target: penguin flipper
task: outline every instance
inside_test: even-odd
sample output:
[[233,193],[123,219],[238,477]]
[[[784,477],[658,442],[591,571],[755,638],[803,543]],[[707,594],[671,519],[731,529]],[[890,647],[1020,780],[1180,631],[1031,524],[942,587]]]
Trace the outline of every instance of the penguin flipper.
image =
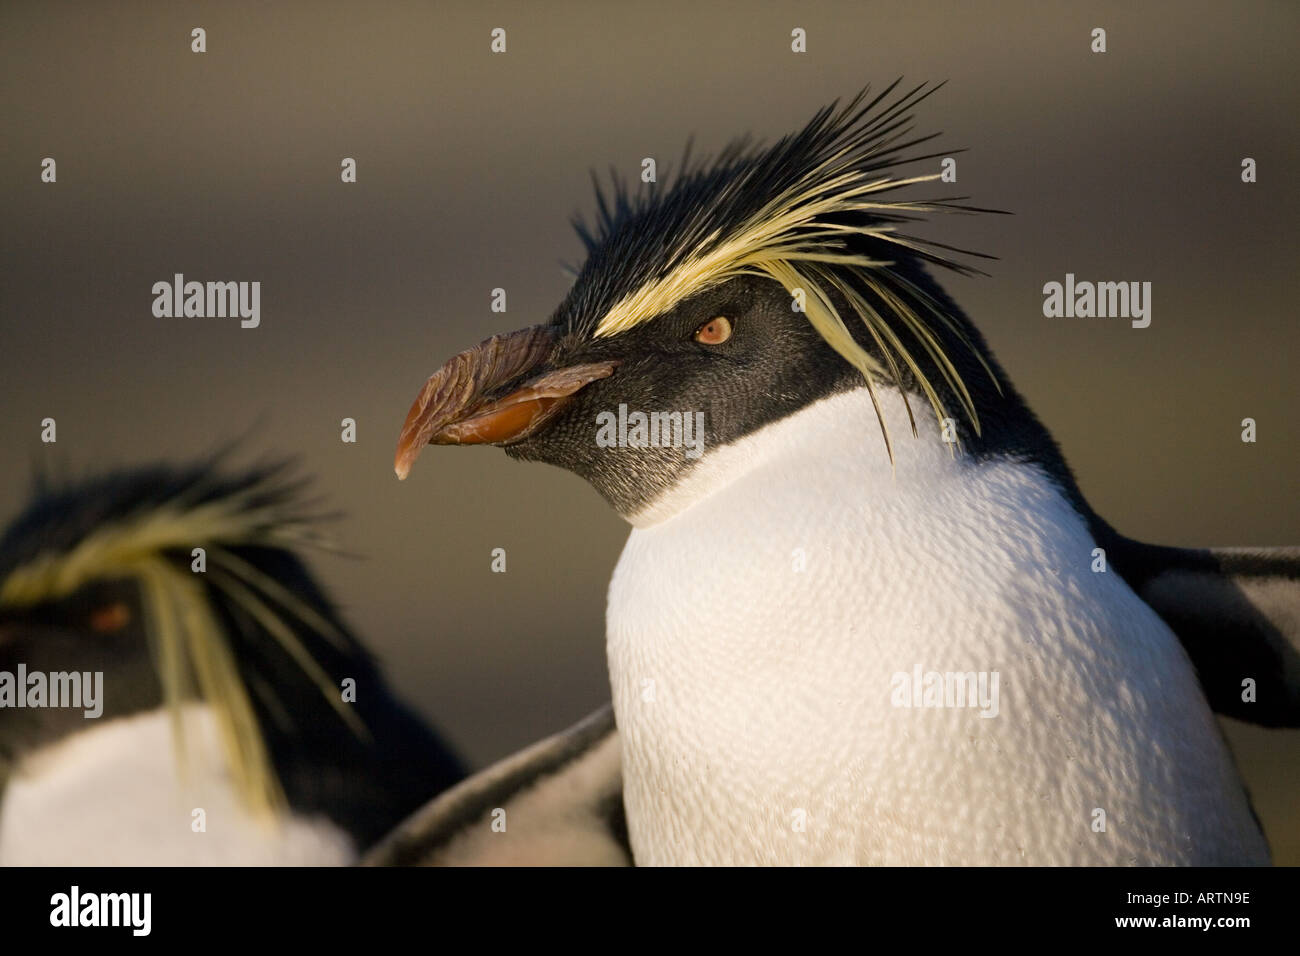
[[[1152,546],[1124,539],[1111,543],[1114,565],[1139,595],[1156,610],[1178,636],[1198,672],[1207,698],[1215,712],[1267,727],[1300,727],[1300,547],[1193,549]],[[1247,694],[1247,679],[1254,680],[1253,694]]]
[[607,705],[575,725],[502,760],[443,793],[407,819],[360,861],[363,866],[515,865],[608,866],[633,865],[622,800],[620,744],[611,706]]

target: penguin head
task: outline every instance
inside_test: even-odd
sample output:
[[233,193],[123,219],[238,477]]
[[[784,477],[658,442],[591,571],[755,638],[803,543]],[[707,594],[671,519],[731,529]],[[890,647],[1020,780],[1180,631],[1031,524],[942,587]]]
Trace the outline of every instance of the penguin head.
[[[553,463],[584,477],[625,517],[636,513],[715,450],[840,390],[893,388],[918,399],[940,419],[961,418],[972,436],[980,434],[978,399],[1001,389],[991,356],[977,332],[932,280],[925,267],[935,264],[967,275],[978,271],[947,257],[939,247],[899,231],[899,225],[933,211],[975,211],[953,197],[921,201],[894,199],[893,192],[939,175],[894,176],[896,167],[926,159],[909,151],[932,137],[912,137],[909,110],[938,87],[920,86],[891,100],[897,82],[873,98],[865,90],[846,105],[823,108],[804,129],[763,150],[739,140],[713,160],[692,165],[688,155],[672,184],[634,194],[616,180],[610,193],[597,186],[598,217],[594,225],[576,223],[588,254],[572,288],[547,324],[493,337],[452,358],[430,377],[412,405],[399,439],[395,470],[404,478],[424,444],[497,444],[515,458]],[[893,459],[893,439],[881,415],[882,453]]]
[[[46,687],[43,703],[0,708],[0,763],[13,764],[25,754],[104,721],[197,700],[213,708],[231,770],[251,809],[272,810],[284,802],[273,759],[275,737],[310,738],[332,723],[348,733],[365,734],[354,713],[339,701],[337,671],[364,680],[372,667],[296,555],[297,547],[320,539],[300,497],[301,483],[286,479],[285,465],[273,465],[224,476],[209,460],[186,468],[159,466],[120,471],[54,487],[41,481],[29,504],[0,535],[0,670],[15,680],[20,671]],[[54,675],[77,675],[82,683],[99,673],[94,715],[79,706],[54,706]],[[13,688],[31,700],[31,685]]]
[[[13,677],[15,694],[26,694],[28,689],[18,683],[18,673],[75,674],[79,689],[85,674],[103,674],[99,688],[81,689],[83,701],[87,691],[99,697],[88,707],[6,707],[0,714],[0,764],[15,762],[23,756],[86,728],[96,720],[111,720],[158,707],[162,695],[149,651],[139,587],[124,579],[99,579],[85,583],[62,597],[21,605],[0,604],[0,672]],[[117,692],[104,695],[103,687],[113,687]],[[89,709],[97,712],[92,720],[87,719]]]

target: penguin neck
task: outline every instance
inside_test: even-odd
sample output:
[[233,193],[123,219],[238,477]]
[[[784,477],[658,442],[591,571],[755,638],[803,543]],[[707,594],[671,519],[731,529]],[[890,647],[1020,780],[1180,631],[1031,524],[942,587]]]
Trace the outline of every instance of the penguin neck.
[[214,715],[205,705],[185,705],[181,717],[186,729],[186,756],[183,766],[176,757],[173,716],[164,708],[104,721],[17,759],[0,794],[0,865],[329,865],[350,863],[356,852],[350,837],[328,819],[287,813],[268,821],[248,814],[222,756]]
[[[869,498],[874,487],[892,496],[901,489],[916,488],[943,481],[976,461],[954,444],[944,441],[937,421],[913,395],[907,402],[897,389],[879,390],[878,399],[893,442],[894,460],[891,464],[874,407],[865,386],[829,395],[734,442],[711,450],[681,479],[627,519],[635,528],[646,529],[670,520],[717,494],[724,494],[763,471],[806,472],[815,486],[817,468],[833,463],[837,471],[851,468],[850,480]],[[907,411],[909,402],[916,417],[917,435],[913,436]]]

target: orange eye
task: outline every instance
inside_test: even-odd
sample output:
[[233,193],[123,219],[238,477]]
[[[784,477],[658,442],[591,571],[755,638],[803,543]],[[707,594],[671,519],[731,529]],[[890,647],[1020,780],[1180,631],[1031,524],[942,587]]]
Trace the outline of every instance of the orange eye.
[[119,631],[129,623],[131,615],[130,610],[126,604],[121,602],[117,602],[98,607],[91,613],[89,622],[92,630],[99,633],[109,633]]
[[693,336],[695,341],[708,345],[718,345],[728,340],[732,333],[732,325],[729,319],[719,315],[697,328]]

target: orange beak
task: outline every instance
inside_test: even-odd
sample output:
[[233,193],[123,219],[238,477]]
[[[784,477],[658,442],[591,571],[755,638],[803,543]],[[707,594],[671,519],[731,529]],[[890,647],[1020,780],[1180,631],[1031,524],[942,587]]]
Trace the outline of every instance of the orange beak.
[[[524,377],[544,364],[553,349],[556,333],[543,325],[491,338],[454,356],[429,378],[411,406],[399,437],[394,466],[398,479],[405,479],[423,447],[429,444],[513,444],[535,433],[577,392],[590,382],[610,376],[619,362],[607,361],[556,369],[530,379]],[[522,378],[522,383],[502,396],[494,393]]]

